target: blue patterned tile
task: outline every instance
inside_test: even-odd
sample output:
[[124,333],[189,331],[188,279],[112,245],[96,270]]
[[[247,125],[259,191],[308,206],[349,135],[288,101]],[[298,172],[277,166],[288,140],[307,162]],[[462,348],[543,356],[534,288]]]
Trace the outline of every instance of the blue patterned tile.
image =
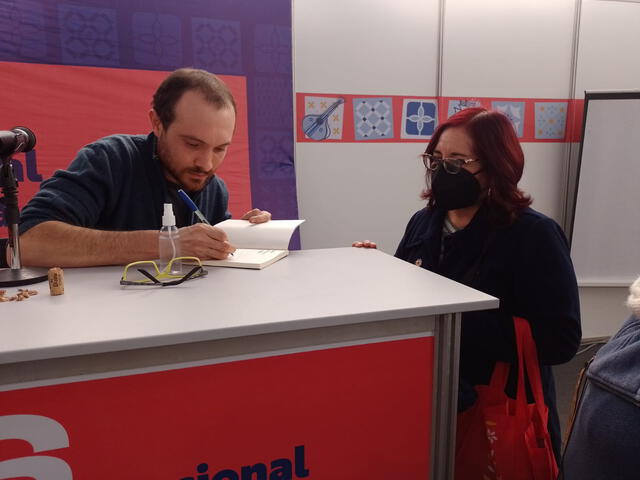
[[535,139],[563,139],[565,135],[566,123],[567,116],[568,102],[535,102]]
[[525,118],[525,102],[497,101],[492,101],[492,109],[500,112],[506,115],[512,123],[516,132],[518,138],[522,138]]
[[174,15],[140,12],[135,12],[132,17],[132,40],[135,60],[137,64],[144,66],[161,67],[168,66],[174,68],[182,64],[181,20]]
[[81,65],[104,66],[115,66],[119,64],[119,46],[116,11],[114,9],[98,8],[65,4],[59,4],[58,9],[58,15],[62,56],[63,63]]
[[394,138],[393,123],[392,98],[384,97],[386,98],[354,98],[353,103],[354,111],[355,140],[374,140],[388,138]]
[[292,128],[293,117],[292,82],[291,77],[270,77],[256,77],[253,81],[253,96],[254,100],[253,104],[255,116],[255,125],[259,127],[274,128]]
[[292,47],[291,36],[291,28],[277,25],[256,25],[255,30],[255,40],[254,49],[255,65],[256,71],[263,73],[271,73],[290,74],[292,71],[292,64],[291,51]]
[[192,18],[193,46],[194,63],[195,67],[222,74],[238,74],[243,73],[242,60],[242,47],[240,22],[205,18]]
[[478,107],[482,106],[480,100],[470,99],[458,99],[454,100],[449,100],[448,109],[448,113],[447,118],[467,108]]
[[257,166],[258,179],[276,179],[295,178],[295,174],[293,158],[293,136],[291,130],[277,131],[270,131],[258,130],[255,135],[254,150],[252,154],[254,160],[252,166],[254,172]]
[[435,100],[413,99],[403,99],[403,112],[401,138],[408,139],[429,139],[433,134],[438,123],[437,104]]
[[37,60],[43,60],[47,58],[47,40],[45,27],[44,8],[41,2],[29,1],[2,1],[0,5],[0,54],[3,58],[10,57],[26,58]]

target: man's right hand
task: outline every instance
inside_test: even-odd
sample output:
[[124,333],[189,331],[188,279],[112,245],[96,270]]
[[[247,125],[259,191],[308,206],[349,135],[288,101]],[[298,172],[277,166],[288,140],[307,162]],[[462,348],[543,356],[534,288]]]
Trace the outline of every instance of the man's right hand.
[[209,259],[226,259],[230,253],[234,252],[236,248],[228,242],[228,238],[225,232],[218,227],[207,225],[203,223],[199,223],[179,229],[181,251],[181,255],[186,256],[194,256],[204,260]]

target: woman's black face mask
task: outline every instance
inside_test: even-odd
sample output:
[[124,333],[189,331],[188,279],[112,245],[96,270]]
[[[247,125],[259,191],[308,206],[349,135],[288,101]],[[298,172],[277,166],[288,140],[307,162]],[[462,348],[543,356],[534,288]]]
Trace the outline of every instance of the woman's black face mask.
[[481,192],[481,186],[475,176],[479,171],[473,174],[463,168],[458,173],[454,174],[449,173],[441,166],[433,175],[431,185],[432,192],[435,202],[436,207],[446,210],[446,211],[469,207],[477,203]]

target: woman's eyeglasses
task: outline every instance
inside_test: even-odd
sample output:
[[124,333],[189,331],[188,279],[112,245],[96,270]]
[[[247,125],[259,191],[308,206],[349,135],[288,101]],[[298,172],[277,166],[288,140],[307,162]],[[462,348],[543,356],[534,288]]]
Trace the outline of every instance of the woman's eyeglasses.
[[444,158],[428,153],[424,153],[420,155],[426,168],[431,172],[435,172],[443,163],[445,171],[451,174],[458,174],[464,165],[478,161],[477,159],[467,158]]
[[[156,262],[147,260],[134,262],[125,266],[120,282],[121,285],[154,286],[167,286],[178,285],[190,279],[206,276],[208,272],[203,267],[199,258],[195,257],[175,257],[161,272]],[[178,260],[196,265],[193,268],[184,274],[172,274],[173,263]]]

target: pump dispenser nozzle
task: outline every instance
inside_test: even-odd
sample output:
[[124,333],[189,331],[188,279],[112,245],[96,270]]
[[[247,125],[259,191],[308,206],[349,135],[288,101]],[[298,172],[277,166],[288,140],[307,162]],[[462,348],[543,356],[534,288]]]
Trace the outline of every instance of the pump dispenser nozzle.
[[163,226],[174,226],[176,225],[175,218],[173,211],[173,205],[170,203],[164,203],[164,212],[162,220],[163,224]]

